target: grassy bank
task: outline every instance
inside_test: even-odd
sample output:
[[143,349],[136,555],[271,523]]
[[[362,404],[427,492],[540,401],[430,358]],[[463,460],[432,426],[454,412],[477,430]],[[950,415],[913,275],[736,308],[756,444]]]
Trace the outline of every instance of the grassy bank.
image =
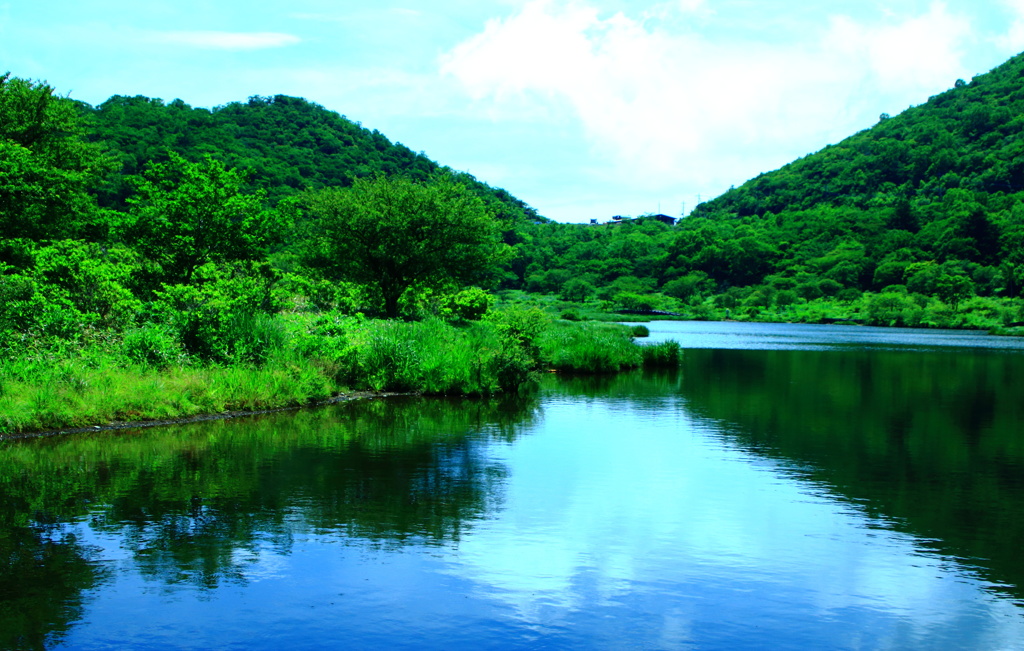
[[639,346],[633,342],[629,328],[612,324],[555,322],[539,310],[520,308],[494,311],[484,320],[451,324],[437,319],[412,322],[373,320],[338,313],[266,315],[227,323],[211,332],[173,331],[153,323],[119,333],[86,334],[76,342],[28,340],[19,352],[0,361],[0,435],[96,425],[117,421],[166,419],[237,410],[253,410],[302,405],[348,392],[369,390],[444,395],[489,395],[513,391],[530,383],[538,371],[552,369],[565,372],[610,372],[645,365],[678,364],[679,345]]

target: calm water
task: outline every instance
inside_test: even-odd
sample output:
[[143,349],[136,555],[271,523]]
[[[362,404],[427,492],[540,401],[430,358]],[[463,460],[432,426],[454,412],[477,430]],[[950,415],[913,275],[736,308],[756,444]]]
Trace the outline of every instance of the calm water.
[[1015,649],[1024,639],[1024,342],[972,335],[859,328],[661,322],[651,325],[652,338],[677,337],[688,349],[680,372],[575,378],[547,377],[536,395],[503,401],[395,399],[351,403],[321,410],[144,431],[8,443],[0,453],[0,648],[380,648]]

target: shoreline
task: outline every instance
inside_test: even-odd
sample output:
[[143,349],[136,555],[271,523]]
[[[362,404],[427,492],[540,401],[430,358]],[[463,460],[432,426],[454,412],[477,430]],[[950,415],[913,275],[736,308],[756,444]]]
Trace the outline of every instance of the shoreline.
[[334,404],[351,401],[414,395],[410,393],[390,392],[357,391],[338,395],[327,399],[316,400],[303,404],[253,410],[232,410],[214,413],[200,414],[185,417],[137,421],[116,421],[104,424],[83,427],[0,434],[0,442],[26,439],[45,438],[57,436],[110,431],[144,429],[155,427],[239,418],[328,406]]

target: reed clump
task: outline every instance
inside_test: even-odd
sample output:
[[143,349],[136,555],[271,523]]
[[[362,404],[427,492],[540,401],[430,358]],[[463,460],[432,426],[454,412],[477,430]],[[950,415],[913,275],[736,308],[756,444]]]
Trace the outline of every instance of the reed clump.
[[541,359],[545,366],[558,371],[594,373],[608,373],[641,366],[643,359],[641,347],[633,343],[630,330],[622,325],[591,322],[571,323],[562,321],[555,323],[541,334],[539,341]]

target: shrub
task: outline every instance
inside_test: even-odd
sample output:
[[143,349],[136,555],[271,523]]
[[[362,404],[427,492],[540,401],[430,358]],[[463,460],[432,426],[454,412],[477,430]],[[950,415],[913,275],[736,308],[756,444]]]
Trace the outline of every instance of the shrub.
[[121,352],[130,360],[135,363],[160,369],[165,368],[174,363],[183,361],[184,352],[174,335],[166,326],[148,323],[138,327],[130,329],[124,333],[121,344]]
[[641,324],[639,325],[634,325],[630,326],[631,334],[634,337],[648,337],[650,334],[649,328],[646,326]]
[[489,309],[491,297],[488,293],[478,287],[467,287],[450,298],[450,309],[455,317],[464,320],[480,320]]
[[642,295],[629,292],[622,292],[615,298],[622,309],[646,312],[659,309],[662,297],[655,295]]
[[916,326],[920,324],[924,313],[920,307],[910,298],[906,294],[896,293],[881,293],[873,296],[869,299],[867,309],[868,322],[873,325],[886,326]]
[[790,290],[783,290],[778,292],[775,298],[775,303],[777,307],[785,307],[797,303],[798,297],[794,291]]
[[691,318],[695,320],[705,321],[711,319],[713,315],[713,310],[711,306],[702,303],[693,306],[691,309]]
[[535,360],[539,359],[538,337],[551,325],[551,319],[539,308],[533,307],[511,306],[489,313],[487,318],[497,329],[501,336],[521,347],[531,359]]

